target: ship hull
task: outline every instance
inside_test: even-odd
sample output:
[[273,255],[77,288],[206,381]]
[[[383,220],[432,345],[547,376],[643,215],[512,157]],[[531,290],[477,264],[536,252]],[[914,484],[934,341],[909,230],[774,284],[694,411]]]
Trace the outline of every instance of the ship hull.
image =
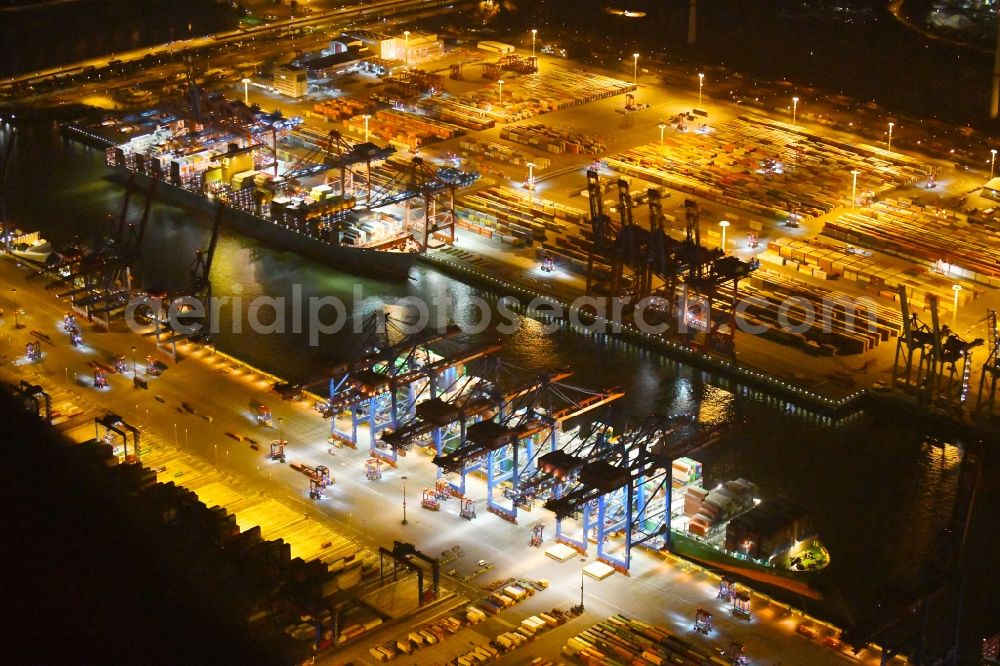
[[[364,276],[404,282],[409,276],[410,270],[418,257],[418,253],[390,251],[329,244],[301,234],[234,208],[227,207],[222,219],[222,225],[274,248],[290,251],[334,269]],[[206,197],[158,180],[155,196],[183,207],[213,213],[217,204]],[[135,182],[141,187],[148,188],[150,177],[136,173]],[[115,180],[121,182],[131,173],[123,168],[115,168]],[[207,226],[211,226],[211,219],[195,216],[196,221]]]
[[671,535],[674,552],[683,557],[694,560],[723,567],[729,570],[744,573],[759,572],[790,580],[806,580],[815,571],[808,571],[792,570],[772,565],[766,565],[738,558],[726,552],[706,545],[684,534],[674,530]]
[[26,261],[38,264],[45,264],[54,253],[49,246],[43,249],[30,248],[26,250],[9,250],[9,253],[13,256]]

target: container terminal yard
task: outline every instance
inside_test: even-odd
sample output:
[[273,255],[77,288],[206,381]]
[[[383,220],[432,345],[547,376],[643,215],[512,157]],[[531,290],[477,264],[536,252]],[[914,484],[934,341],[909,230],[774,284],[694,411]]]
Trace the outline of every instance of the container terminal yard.
[[[202,504],[224,508],[246,539],[284,540],[286,555],[325,564],[309,571],[335,609],[301,622],[293,599],[267,619],[308,645],[318,643],[322,663],[382,660],[368,650],[388,645],[395,654],[427,641],[408,637],[414,627],[438,634],[441,622],[459,621],[461,633],[414,653],[414,657],[442,664],[508,632],[527,644],[511,651],[511,663],[528,654],[556,657],[564,643],[587,628],[573,616],[583,586],[584,621],[621,615],[654,618],[694,654],[717,658],[736,642],[759,661],[779,655],[787,663],[879,663],[875,645],[855,655],[839,641],[837,629],[739,583],[733,591],[718,575],[653,548],[626,548],[625,539],[662,538],[664,492],[673,484],[662,467],[672,456],[708,446],[719,433],[705,432],[684,418],[654,420],[619,437],[634,469],[643,471],[641,483],[630,480],[615,455],[580,457],[600,445],[601,429],[561,428],[561,420],[620,397],[612,390],[588,391],[567,383],[571,377],[517,378],[491,401],[489,391],[464,387],[490,378],[489,349],[447,351],[443,334],[421,342],[438,349],[425,370],[467,379],[437,398],[418,401],[391,431],[358,426],[356,444],[337,432],[351,431],[355,415],[377,409],[376,421],[390,415],[366,386],[394,379],[371,361],[355,365],[343,403],[357,407],[325,419],[309,400],[285,401],[273,391],[276,379],[209,348],[185,341],[178,346],[185,361],[174,364],[151,335],[86,330],[79,346],[70,345],[61,302],[30,286],[17,293],[29,317],[21,334],[40,342],[42,359],[4,367],[4,378],[72,440],[109,448],[98,459],[140,462],[149,472],[139,488],[158,480],[193,491]],[[640,520],[625,521],[613,505],[638,486],[650,497]],[[586,501],[593,492],[602,518],[590,517],[591,539],[580,539],[580,521],[569,514],[572,504]],[[524,602],[505,593],[493,596],[481,586],[504,581],[515,597],[530,584],[525,577],[541,586]],[[711,612],[712,630],[702,639],[690,635],[698,608]],[[407,340],[391,348],[394,354],[418,355],[426,346]],[[407,558],[393,543],[412,543],[429,561]],[[626,600],[638,589],[648,590],[648,610]],[[1,267],[6,280],[23,280],[23,273],[8,261]],[[411,573],[392,583],[379,579],[399,566]],[[524,406],[531,398],[546,406],[525,419]],[[554,624],[517,626],[545,614]],[[126,350],[121,373],[114,368],[118,351]],[[551,503],[553,483],[567,492]],[[597,487],[587,478],[594,473],[607,474]],[[475,412],[502,416],[476,421]],[[469,365],[469,373],[456,373],[458,363]],[[99,374],[107,385],[94,387]],[[415,384],[428,383],[423,372]]]
[[[221,228],[350,272],[403,281],[417,260],[500,295],[544,299],[527,317],[558,305],[576,327],[607,323],[607,331],[831,415],[876,405],[950,423],[967,435],[949,546],[963,551],[962,526],[974,503],[979,440],[995,435],[999,376],[997,178],[917,147],[891,122],[884,143],[847,132],[843,110],[809,108],[795,96],[775,110],[737,103],[700,75],[684,84],[639,73],[639,53],[622,71],[587,71],[526,41],[451,40],[404,22],[461,6],[396,1],[308,15],[249,31],[188,40],[183,61],[153,62],[171,46],[62,70],[82,83],[75,92],[32,85],[58,75],[41,72],[2,84],[11,96],[53,102],[72,97],[110,112],[64,125],[65,137],[102,150],[126,201],[101,244],[56,251],[33,229],[5,228],[3,378],[13,395],[101,464],[158,507],[215,509],[196,519],[249,555],[243,565],[284,592],[253,612],[253,626],[284,636],[289,663],[631,663],[738,664],[913,663],[914,618],[848,634],[783,599],[814,597],[807,572],[837,558],[821,544],[823,528],[782,498],[759,497],[752,478],[702,488],[699,455],[731,434],[688,413],[656,414],[623,427],[604,421],[622,389],[574,384],[572,367],[534,374],[502,358],[499,344],[463,345],[455,324],[412,332],[394,310],[363,316],[355,348],[311,387],[272,376],[167,323],[166,305],[182,297],[207,298]],[[212,235],[181,286],[143,285],[139,268],[152,202],[160,200],[206,212]],[[277,46],[272,39],[310,43],[274,66],[234,66]],[[125,324],[138,297],[159,299],[136,331]],[[124,78],[85,84],[99,68]],[[4,137],[7,160],[17,133],[15,121]],[[392,24],[370,20],[391,8]]]
[[[398,37],[342,34],[330,49],[357,49],[343,93],[330,100],[325,92],[284,98],[262,79],[207,95],[191,80],[200,122],[176,110],[136,113],[96,126],[69,125],[67,135],[108,149],[108,160],[139,194],[148,191],[148,178],[164,183],[159,196],[212,208],[218,200],[228,204],[222,224],[313,257],[354,265],[358,271],[399,277],[417,257],[462,276],[497,284],[509,293],[539,294],[568,305],[577,298],[647,300],[675,330],[645,339],[750,379],[756,378],[811,404],[835,411],[851,405],[865,387],[900,389],[937,410],[988,414],[995,402],[988,341],[999,277],[990,232],[995,209],[986,184],[953,164],[856,140],[799,118],[744,112],[743,108],[672,97],[652,85],[638,94],[628,81],[579,74],[556,59],[511,53],[487,57],[481,49],[423,49],[424,63],[378,79],[357,61],[367,50],[398,48]],[[924,378],[913,375],[920,343],[906,333],[936,321],[936,339],[951,341]],[[925,234],[945,221],[963,246]],[[774,364],[794,358],[794,373]],[[813,317],[827,326],[807,326]]]

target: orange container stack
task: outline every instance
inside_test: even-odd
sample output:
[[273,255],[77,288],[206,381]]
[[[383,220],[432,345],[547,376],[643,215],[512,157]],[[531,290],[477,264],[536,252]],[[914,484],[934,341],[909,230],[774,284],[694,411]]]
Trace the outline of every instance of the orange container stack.
[[598,155],[606,151],[607,147],[603,141],[586,134],[567,128],[559,128],[538,123],[525,125],[517,125],[505,127],[501,130],[501,138],[512,142],[530,146],[553,153],[567,153]]
[[643,145],[607,158],[606,162],[614,170],[688,193],[708,198],[725,205],[780,219],[793,210],[803,217],[817,216],[848,204],[852,187],[852,171],[858,170],[857,191],[881,195],[898,187],[912,184],[926,175],[926,168],[909,156],[886,153],[870,146],[847,143],[775,121],[747,116],[714,125],[707,131],[685,131],[668,133],[663,142]]
[[[464,133],[464,128],[428,117],[415,115],[393,110],[380,110],[367,120],[369,136],[378,138],[394,145],[410,149],[453,138]],[[365,131],[365,119],[359,115],[343,121],[348,130],[354,134],[363,136]]]
[[362,115],[370,111],[370,105],[366,102],[344,97],[319,102],[313,105],[313,112],[329,121],[334,122],[340,121],[355,116]]

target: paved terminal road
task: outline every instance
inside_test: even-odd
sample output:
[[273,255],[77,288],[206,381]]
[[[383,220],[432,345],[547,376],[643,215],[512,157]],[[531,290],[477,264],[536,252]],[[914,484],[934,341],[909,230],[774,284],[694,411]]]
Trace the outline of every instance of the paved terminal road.
[[54,76],[70,76],[106,68],[111,62],[117,66],[142,60],[150,56],[159,57],[175,53],[193,53],[199,50],[242,41],[257,37],[265,38],[284,35],[293,30],[308,27],[319,27],[352,20],[381,20],[417,10],[424,12],[432,9],[436,12],[451,11],[457,5],[462,4],[462,0],[375,0],[367,2],[342,6],[332,10],[274,22],[257,27],[236,29],[209,35],[155,45],[123,53],[119,53],[14,76],[0,81],[0,88],[9,88],[17,84],[27,84]]
[[[58,393],[81,396],[79,402],[115,412],[150,435],[197,457],[247,485],[319,519],[369,545],[390,545],[394,539],[411,542],[430,557],[459,544],[465,556],[443,568],[455,568],[460,576],[474,569],[481,558],[496,566],[468,583],[477,586],[509,575],[549,579],[551,587],[539,593],[522,609],[516,606],[479,632],[489,639],[526,615],[579,602],[583,563],[578,556],[560,564],[529,544],[529,526],[544,519],[548,546],[554,529],[552,517],[538,508],[516,526],[484,511],[485,489],[470,481],[470,496],[480,500],[479,517],[469,522],[458,517],[458,500],[445,501],[438,513],[420,508],[420,489],[432,485],[436,474],[428,456],[415,448],[379,481],[365,480],[365,449],[333,448],[326,442],[329,426],[307,403],[286,403],[270,391],[271,380],[190,344],[179,349],[183,359],[176,363],[157,350],[153,340],[130,332],[103,332],[83,322],[83,346],[73,348],[60,323],[67,306],[44,288],[44,280],[25,281],[28,271],[6,257],[0,258],[0,305],[5,313],[0,322],[0,376],[7,380],[26,379]],[[801,664],[878,663],[871,651],[856,657],[843,650],[833,650],[795,632],[800,620],[755,598],[752,621],[735,620],[716,597],[717,579],[642,553],[634,558],[631,576],[616,574],[601,581],[586,577],[583,592],[586,614],[504,658],[504,663],[515,663],[530,655],[556,656],[566,637],[612,614],[621,613],[665,626],[690,637],[696,607],[712,609],[717,629],[701,643],[722,650],[734,639],[744,644],[753,664]],[[309,500],[307,478],[290,467],[293,462],[328,466],[336,480],[325,501]],[[108,363],[115,354],[125,354],[131,368],[125,375],[111,374],[108,390],[93,389],[90,362]],[[169,366],[160,377],[148,377],[148,391],[132,387],[130,348],[134,347],[141,378],[146,354],[154,354]],[[278,418],[288,443],[288,465],[266,459],[266,443],[277,435]],[[42,342],[43,360],[27,365],[23,356],[25,343],[33,338],[32,330],[47,336],[52,342]],[[276,426],[270,430],[254,424],[250,405],[254,400],[271,406]],[[228,436],[227,432],[253,436],[261,445],[258,452]],[[419,654],[396,663],[429,663]],[[456,583],[448,586],[468,594],[475,589]],[[407,525],[402,524],[405,474]],[[15,328],[14,309],[24,311],[17,317],[22,328]],[[372,660],[360,654],[355,664]],[[195,413],[180,408],[185,402]],[[343,660],[332,655],[330,663]]]

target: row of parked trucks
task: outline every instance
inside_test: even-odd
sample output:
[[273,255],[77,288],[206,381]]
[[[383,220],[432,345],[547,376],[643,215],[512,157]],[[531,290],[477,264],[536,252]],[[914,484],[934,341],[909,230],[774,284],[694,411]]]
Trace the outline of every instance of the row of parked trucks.
[[394,641],[370,648],[369,652],[372,657],[381,662],[392,660],[401,654],[409,655],[426,646],[435,644],[462,629],[466,623],[452,615],[437,622],[423,626]]
[[[402,655],[410,655],[424,647],[438,643],[467,626],[476,625],[485,621],[487,617],[528,598],[548,586],[547,580],[533,581],[517,579],[507,579],[490,586],[493,590],[487,598],[467,607],[463,616],[451,616],[414,630],[394,641],[375,646],[369,649],[370,656],[381,662],[393,660]],[[502,633],[488,643],[475,645],[460,656],[448,662],[448,666],[470,666],[492,662],[504,654],[521,646],[541,632],[564,623],[571,614],[556,609],[527,618],[514,630]]]

